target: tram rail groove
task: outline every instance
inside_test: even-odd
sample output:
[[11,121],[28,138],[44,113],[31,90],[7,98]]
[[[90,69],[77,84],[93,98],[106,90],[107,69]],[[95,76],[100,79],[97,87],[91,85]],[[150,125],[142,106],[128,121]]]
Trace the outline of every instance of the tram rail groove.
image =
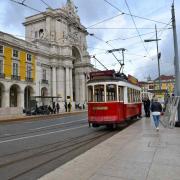
[[[50,127],[39,129],[30,130],[27,132],[21,133],[11,134],[4,136],[0,136],[0,139],[6,138],[19,136],[24,135],[32,134],[38,132],[36,133],[41,132],[43,132],[49,130],[54,129],[58,129],[59,127],[60,125],[61,127],[61,124],[59,124],[58,127],[53,128],[55,127]],[[82,123],[78,123],[81,124],[86,124],[84,123],[88,124],[87,123],[84,119],[84,122]],[[76,123],[76,121],[75,121],[71,124]],[[64,125],[63,123],[62,126],[63,124]]]
[[[92,132],[75,137],[64,139],[57,142],[36,147],[36,148],[25,149],[22,151],[14,152],[16,153],[7,154],[0,156],[0,160],[5,163],[0,164],[0,173],[12,168],[19,169],[17,171],[7,174],[7,179],[13,180],[16,179],[23,179],[31,176],[38,178],[44,175],[41,171],[44,167],[47,174],[51,170],[56,169],[55,165],[60,166],[72,159],[103,141],[112,136],[121,130],[127,127],[138,120],[128,122],[120,127],[118,131],[111,131],[106,128],[100,128],[96,129]],[[40,175],[35,173],[33,172],[37,172],[41,172]],[[51,169],[46,169],[47,165]],[[17,168],[21,166],[23,168]]]
[[[77,150],[82,147],[83,147],[88,144],[94,141],[98,138],[100,138],[104,136],[105,135],[109,134],[109,132],[106,132],[102,134],[91,138],[90,139],[86,139],[82,141],[78,142],[73,142],[73,144],[65,146],[66,147],[60,147],[58,148],[59,145],[56,146],[58,147],[53,147],[56,149],[51,150],[53,149],[46,150],[43,152],[39,152],[34,155],[32,155],[28,157],[23,158],[18,160],[12,161],[8,163],[0,165],[0,169],[16,163],[20,163],[25,160],[29,160],[30,159],[39,157],[40,158],[45,155],[55,153],[55,152],[59,154],[54,156],[55,157],[48,158],[48,160],[41,160],[41,162],[38,161],[38,163],[35,162],[35,164],[31,165],[32,167],[25,170],[24,171],[17,174],[13,176],[7,178],[10,179],[15,179],[27,173],[32,171],[33,170],[38,168],[43,165],[51,162],[57,159],[58,158],[60,158],[67,154],[71,153],[72,151]],[[62,153],[58,151],[64,149],[65,149],[67,148],[71,148],[70,149]],[[114,132],[110,132],[113,133],[114,135]]]

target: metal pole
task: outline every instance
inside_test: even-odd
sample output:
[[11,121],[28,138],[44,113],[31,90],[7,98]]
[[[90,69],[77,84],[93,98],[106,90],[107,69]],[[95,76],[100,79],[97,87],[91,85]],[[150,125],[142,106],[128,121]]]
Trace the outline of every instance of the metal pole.
[[[175,94],[176,96],[180,96],[180,78],[179,63],[178,47],[177,39],[176,26],[175,16],[174,3],[173,1],[172,8],[172,22],[173,32],[174,48],[174,59],[175,75]],[[178,110],[178,121],[180,121],[180,105],[179,103]]]
[[158,43],[157,32],[157,28],[155,23],[155,27],[156,39],[157,53],[158,69],[158,73],[159,81],[159,90],[161,90],[161,86],[160,73],[160,68],[159,55]]

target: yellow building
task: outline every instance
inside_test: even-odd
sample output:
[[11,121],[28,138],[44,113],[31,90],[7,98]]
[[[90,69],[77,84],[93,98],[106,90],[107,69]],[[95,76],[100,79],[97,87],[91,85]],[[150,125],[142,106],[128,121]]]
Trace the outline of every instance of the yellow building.
[[[161,90],[165,91],[169,94],[170,94],[174,93],[175,79],[175,77],[171,75],[169,76],[165,75],[161,75],[160,78]],[[154,84],[155,90],[158,90],[159,88],[159,78],[158,78],[154,80]]]
[[[0,114],[7,113],[8,110],[17,112],[17,114],[21,113],[23,108],[28,107],[30,102],[30,96],[35,93],[35,78],[36,66],[35,45],[34,47],[29,43],[23,40],[14,37],[8,34],[0,32],[1,37],[0,40],[0,105],[1,109],[0,110]],[[10,110],[6,108],[11,107]]]
[[159,98],[160,101],[163,101],[164,100],[164,96],[168,94],[170,95],[174,93],[175,79],[175,77],[171,75],[170,76],[162,75],[160,77],[160,87],[159,84],[159,78],[155,79],[154,81],[150,80],[146,82],[140,82],[139,85],[140,85],[142,90],[142,94],[145,93],[152,93],[150,94],[154,95]]

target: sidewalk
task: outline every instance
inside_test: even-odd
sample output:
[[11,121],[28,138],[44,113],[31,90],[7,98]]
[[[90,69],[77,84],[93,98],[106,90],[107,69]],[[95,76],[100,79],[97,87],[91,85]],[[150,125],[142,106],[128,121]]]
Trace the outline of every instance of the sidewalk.
[[11,116],[13,115],[9,116],[11,115],[7,116],[9,115],[5,116],[0,116],[0,123],[7,122],[15,121],[28,120],[35,120],[44,118],[49,119],[57,117],[65,116],[67,115],[76,114],[80,113],[87,112],[87,110],[83,110],[79,111],[76,110],[69,112],[61,112],[57,114],[43,115],[38,115],[26,116],[25,114],[21,115],[17,115]]
[[158,133],[152,126],[149,118],[144,118],[110,138],[67,163],[48,174],[39,179],[42,180],[180,180],[180,129],[176,128],[172,129],[166,129],[161,126]]

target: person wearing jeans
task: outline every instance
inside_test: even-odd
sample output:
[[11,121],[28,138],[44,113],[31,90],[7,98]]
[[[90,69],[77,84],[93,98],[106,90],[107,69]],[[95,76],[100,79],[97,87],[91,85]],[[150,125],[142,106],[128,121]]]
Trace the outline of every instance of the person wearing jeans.
[[159,131],[159,125],[160,117],[162,110],[162,105],[159,103],[157,98],[154,98],[153,103],[152,101],[151,108],[152,116],[154,121],[154,125],[155,125],[157,131]]

